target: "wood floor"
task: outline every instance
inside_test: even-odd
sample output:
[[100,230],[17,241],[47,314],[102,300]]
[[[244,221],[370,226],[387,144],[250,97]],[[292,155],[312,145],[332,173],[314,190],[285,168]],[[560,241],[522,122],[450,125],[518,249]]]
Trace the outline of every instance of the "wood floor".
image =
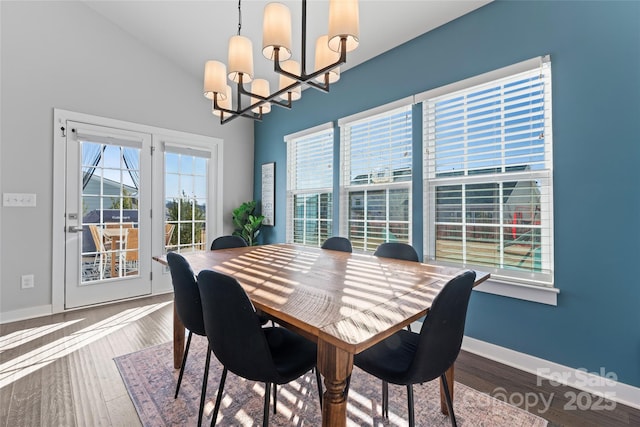
[[[167,295],[118,303],[30,320],[0,325],[0,427],[69,426],[139,426],[140,422],[112,358],[172,340],[172,295]],[[456,364],[456,380],[497,397],[497,392],[508,396],[542,396],[547,402],[551,397],[551,404],[547,411],[542,403],[526,409],[549,420],[551,426],[640,426],[640,411],[617,404],[613,410],[566,410],[570,403],[564,395],[576,390],[565,387],[537,386],[535,376],[468,353],[462,352]]]

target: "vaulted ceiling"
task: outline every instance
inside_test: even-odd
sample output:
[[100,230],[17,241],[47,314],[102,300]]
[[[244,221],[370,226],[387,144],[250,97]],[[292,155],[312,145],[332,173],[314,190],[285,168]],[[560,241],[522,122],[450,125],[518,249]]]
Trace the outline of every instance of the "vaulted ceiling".
[[[183,1],[85,1],[86,5],[149,47],[178,65],[195,78],[202,79],[205,62],[211,58],[227,63],[227,48],[229,37],[236,34],[238,29],[238,1],[232,0]],[[342,71],[348,69],[474,10],[490,2],[490,0],[463,1],[453,0],[438,1],[434,0],[360,0],[360,43],[358,49],[348,54],[347,64],[342,66]],[[252,39],[253,43],[255,78],[269,78],[273,89],[277,82],[273,75],[273,64],[262,56],[262,14],[267,1],[246,0],[241,3],[242,34]],[[318,36],[327,33],[329,0],[309,0],[307,6],[307,72],[313,71],[315,41]],[[283,0],[291,10],[293,33],[293,59],[300,61],[302,1]]]

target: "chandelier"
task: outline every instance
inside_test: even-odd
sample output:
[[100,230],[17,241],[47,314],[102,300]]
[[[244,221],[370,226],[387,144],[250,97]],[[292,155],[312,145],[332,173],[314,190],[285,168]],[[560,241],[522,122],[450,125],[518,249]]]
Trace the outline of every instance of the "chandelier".
[[[228,66],[219,61],[211,60],[206,62],[204,74],[204,96],[212,101],[212,113],[220,118],[221,125],[237,117],[245,117],[260,121],[271,109],[271,104],[290,109],[293,101],[301,98],[301,86],[304,84],[328,93],[330,84],[336,82],[340,75],[340,65],[346,62],[346,52],[352,51],[358,46],[359,29],[358,0],[329,0],[329,33],[318,38],[316,42],[314,71],[308,74],[306,70],[306,0],[302,0],[301,63],[291,60],[291,14],[288,7],[281,3],[269,3],[264,8],[262,52],[266,58],[273,61],[275,73],[279,74],[279,89],[270,94],[269,81],[265,79],[254,78],[252,43],[250,39],[241,35],[241,5],[239,0],[238,5],[239,20],[238,33],[230,38],[228,52]],[[226,79],[237,85],[235,109],[232,104],[232,90]],[[243,105],[243,95],[250,98],[250,104]],[[251,82],[250,90],[244,86]]]

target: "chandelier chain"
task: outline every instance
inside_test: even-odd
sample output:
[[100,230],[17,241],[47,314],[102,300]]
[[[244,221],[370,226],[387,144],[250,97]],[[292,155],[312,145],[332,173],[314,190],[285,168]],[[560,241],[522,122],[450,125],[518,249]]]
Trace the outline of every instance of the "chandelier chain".
[[237,35],[240,35],[241,33],[242,20],[241,5],[241,0],[238,0],[238,31]]

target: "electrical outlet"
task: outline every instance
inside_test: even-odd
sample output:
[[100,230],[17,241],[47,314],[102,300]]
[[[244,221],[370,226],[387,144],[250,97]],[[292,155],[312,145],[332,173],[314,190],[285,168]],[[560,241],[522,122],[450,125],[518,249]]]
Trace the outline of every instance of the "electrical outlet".
[[21,278],[21,288],[23,289],[34,288],[35,283],[34,282],[34,276],[35,275],[32,274],[28,275],[22,275]]

